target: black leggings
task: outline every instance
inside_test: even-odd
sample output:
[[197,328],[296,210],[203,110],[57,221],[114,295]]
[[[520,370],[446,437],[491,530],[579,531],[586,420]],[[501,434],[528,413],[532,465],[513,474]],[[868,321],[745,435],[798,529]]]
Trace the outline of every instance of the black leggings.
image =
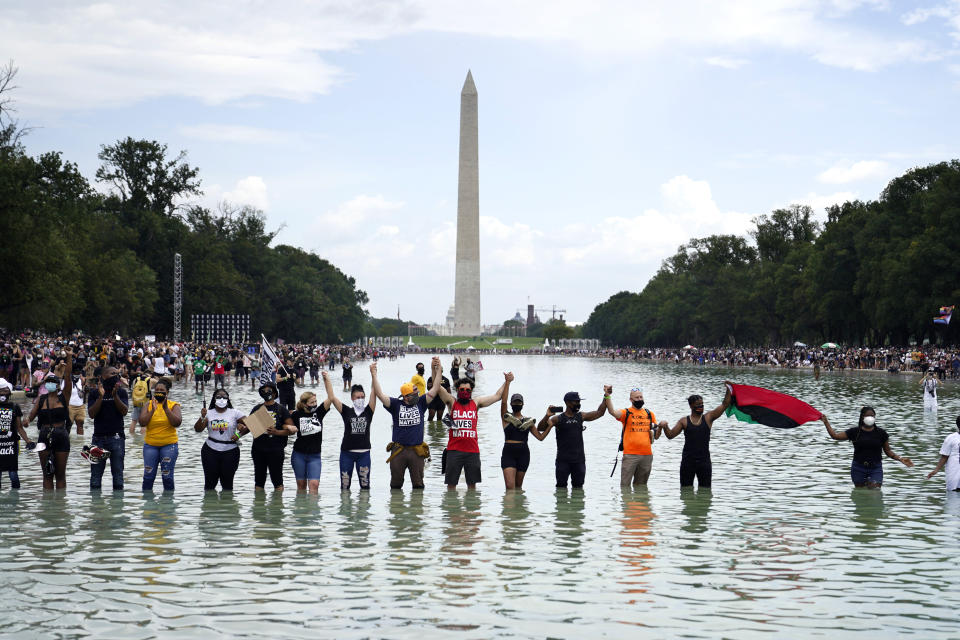
[[704,488],[710,488],[712,480],[712,464],[710,458],[682,458],[680,465],[680,487],[693,486],[694,476],[697,480],[698,486]]
[[586,471],[585,462],[575,462],[560,460],[556,460],[555,466],[556,478],[556,487],[566,487],[568,478],[569,478],[573,488],[582,488],[585,480]]
[[274,451],[261,451],[255,449],[251,451],[254,464],[255,487],[259,488],[263,488],[265,484],[267,472],[269,471],[271,481],[275,488],[283,487],[283,469],[285,458],[285,454],[284,450]]
[[223,490],[232,491],[234,477],[239,465],[240,457],[239,445],[227,451],[219,451],[212,448],[205,443],[201,450],[201,461],[205,479],[204,490],[215,490],[218,482]]

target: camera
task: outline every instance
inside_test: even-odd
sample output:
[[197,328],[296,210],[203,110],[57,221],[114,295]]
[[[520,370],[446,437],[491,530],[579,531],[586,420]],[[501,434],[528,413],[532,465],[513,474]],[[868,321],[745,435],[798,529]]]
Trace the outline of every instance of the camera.
[[563,411],[563,407],[552,405],[548,407],[548,411],[553,414],[560,413]]

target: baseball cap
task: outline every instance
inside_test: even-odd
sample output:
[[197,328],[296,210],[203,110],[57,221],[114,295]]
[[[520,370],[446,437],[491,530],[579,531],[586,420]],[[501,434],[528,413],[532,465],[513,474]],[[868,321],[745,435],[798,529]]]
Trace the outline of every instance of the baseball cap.
[[565,394],[563,400],[565,401],[563,402],[580,401],[581,399],[578,393],[574,391],[570,391]]
[[404,396],[414,393],[416,390],[416,388],[413,384],[408,382],[401,385],[400,392],[401,395]]
[[515,393],[511,395],[510,400],[511,404],[514,400],[518,400],[522,403],[524,401],[523,396],[519,393]]

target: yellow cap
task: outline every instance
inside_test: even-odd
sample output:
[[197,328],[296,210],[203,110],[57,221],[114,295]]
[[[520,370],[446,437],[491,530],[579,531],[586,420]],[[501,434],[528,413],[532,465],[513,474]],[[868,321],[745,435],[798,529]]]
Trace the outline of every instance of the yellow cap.
[[409,383],[405,383],[401,386],[400,393],[403,396],[405,396],[415,392],[416,388],[413,384],[408,382]]

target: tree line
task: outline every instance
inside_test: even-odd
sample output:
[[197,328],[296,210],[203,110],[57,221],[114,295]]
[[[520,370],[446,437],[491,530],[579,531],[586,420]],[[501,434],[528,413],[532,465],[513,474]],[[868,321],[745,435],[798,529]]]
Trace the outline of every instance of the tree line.
[[[352,341],[360,336],[366,317],[367,294],[357,288],[355,280],[318,255],[287,245],[271,246],[277,232],[266,230],[264,213],[252,207],[221,204],[217,211],[186,202],[202,193],[199,169],[188,164],[185,151],[174,155],[160,142],[126,138],[100,148],[96,183],[108,187],[100,192],[58,151],[29,156],[22,143],[25,130],[11,116],[9,99],[0,100],[0,226],[5,249],[0,252],[0,272],[6,283],[0,314],[0,327],[10,330],[33,329],[51,332],[80,330],[95,335],[117,332],[127,335],[154,334],[168,338],[173,332],[173,254],[183,255],[183,336],[188,339],[190,314],[250,314],[252,330],[291,341],[327,343]],[[0,71],[0,99],[9,91],[16,70],[10,65]]]
[[794,205],[757,217],[748,236],[720,235],[692,239],[677,249],[639,293],[621,291],[596,307],[581,330],[584,337],[597,338],[606,344],[676,347],[687,345],[784,345],[800,340],[811,344],[829,341],[857,345],[907,344],[912,340],[956,344],[960,335],[955,323],[947,326],[932,323],[940,307],[955,304],[960,295],[960,160],[915,168],[892,180],[876,200],[847,202],[829,207],[825,224],[815,221],[811,207]]

